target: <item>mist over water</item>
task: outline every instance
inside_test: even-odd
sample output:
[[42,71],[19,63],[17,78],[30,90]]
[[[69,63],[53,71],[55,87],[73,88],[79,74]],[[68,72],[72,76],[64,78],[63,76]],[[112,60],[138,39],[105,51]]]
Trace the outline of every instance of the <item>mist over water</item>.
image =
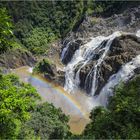
[[94,99],[90,97],[80,91],[76,90],[75,94],[70,94],[63,89],[64,88],[56,85],[55,85],[48,81],[44,78],[38,75],[32,75],[33,68],[26,66],[24,67],[23,67],[13,70],[13,72],[19,76],[21,80],[27,83],[29,83],[36,88],[38,92],[42,99],[42,102],[46,102],[51,103],[57,108],[61,108],[62,110],[65,114],[70,116],[70,119],[69,124],[72,132],[76,134],[80,134],[83,130],[87,123],[89,123],[89,114],[94,105],[93,100]]

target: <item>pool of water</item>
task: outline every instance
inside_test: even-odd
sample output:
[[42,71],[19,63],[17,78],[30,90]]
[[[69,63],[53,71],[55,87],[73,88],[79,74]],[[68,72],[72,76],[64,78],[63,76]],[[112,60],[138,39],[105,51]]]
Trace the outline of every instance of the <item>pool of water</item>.
[[65,114],[70,116],[69,124],[71,132],[75,134],[80,134],[84,129],[86,125],[90,122],[89,115],[90,112],[94,105],[93,99],[80,91],[76,91],[78,92],[72,94],[68,93],[61,87],[52,83],[46,79],[39,75],[33,75],[32,72],[32,68],[27,66],[23,66],[25,67],[22,67],[12,70],[12,72],[19,76],[19,77],[21,81],[29,83],[36,88],[38,92],[42,99],[42,102],[46,102],[46,101],[53,104],[56,108],[61,108],[61,109]]

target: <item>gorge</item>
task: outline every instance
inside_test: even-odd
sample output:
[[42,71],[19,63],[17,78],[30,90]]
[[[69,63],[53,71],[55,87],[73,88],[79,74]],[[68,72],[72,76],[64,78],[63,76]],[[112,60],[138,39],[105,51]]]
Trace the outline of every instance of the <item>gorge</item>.
[[86,1],[82,0],[78,1],[53,1],[4,1],[0,2],[0,139],[33,139],[35,140],[54,139],[140,139],[140,60],[140,1],[97,1]]
[[[27,67],[22,67],[14,70],[13,72],[19,76],[22,81],[27,82],[31,84],[35,87],[42,98],[42,101],[45,102],[46,101],[53,104],[56,108],[61,108],[66,115],[70,115],[70,119],[69,124],[72,132],[76,134],[80,134],[85,128],[86,124],[90,122],[89,117],[90,112],[94,107],[98,106],[102,106],[106,107],[108,100],[109,96],[113,96],[113,89],[121,82],[126,82],[137,74],[139,74],[140,60],[140,48],[138,48],[140,45],[139,32],[138,30],[135,34],[122,32],[118,31],[107,37],[101,36],[96,37],[91,39],[88,43],[81,46],[75,52],[71,60],[64,69],[65,79],[64,89],[60,85],[56,84],[56,85],[41,76],[35,74],[31,75],[33,68]],[[113,46],[114,42],[118,45],[115,41],[121,40],[121,39],[125,40],[130,39],[129,38],[135,42],[135,46],[133,46],[133,51],[131,48],[123,48],[128,46],[117,46]],[[67,47],[63,49],[61,57],[62,61],[65,59],[65,56],[70,46],[68,41]],[[124,49],[129,50],[127,51],[123,55]],[[112,60],[114,64],[110,64],[110,59]],[[112,56],[113,54],[118,55],[116,56]],[[107,75],[105,72],[109,71]],[[109,67],[105,67],[106,64]],[[104,78],[103,80],[99,78]],[[105,73],[105,75],[101,74]],[[111,58],[108,58],[110,56]]]

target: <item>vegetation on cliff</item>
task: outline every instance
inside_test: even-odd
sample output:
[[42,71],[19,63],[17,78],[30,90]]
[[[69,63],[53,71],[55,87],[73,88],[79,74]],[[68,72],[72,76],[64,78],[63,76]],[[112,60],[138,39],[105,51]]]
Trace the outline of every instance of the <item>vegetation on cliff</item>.
[[88,124],[83,133],[82,138],[91,139],[95,138],[96,139],[136,139],[140,138],[140,93],[140,76],[137,77],[126,84],[122,84],[115,89],[115,91],[114,96],[111,97],[108,106],[106,110],[102,107],[98,107],[91,112],[91,117],[90,115],[91,120],[92,120],[90,124]]
[[6,51],[8,49],[12,47],[12,42],[11,40],[13,36],[12,27],[12,25],[10,17],[9,17],[5,8],[0,8],[0,53],[2,53]]
[[26,139],[35,139],[39,138],[44,139],[49,138],[47,139],[64,138],[69,134],[70,134],[68,124],[67,124],[69,119],[68,117],[64,115],[60,109],[57,109],[51,104],[46,103],[40,104],[37,103],[37,100],[40,99],[38,94],[37,92],[31,85],[20,82],[18,78],[14,75],[10,74],[6,75],[0,74],[0,139],[15,139],[19,138]]
[[28,84],[25,84],[19,81],[17,77],[13,75],[7,74],[9,75],[4,75],[0,74],[0,139],[13,139],[17,137],[23,123],[30,118],[30,114],[29,112],[34,109],[35,103],[35,102],[39,97],[35,89]]
[[[124,7],[127,5],[126,1],[94,1],[88,0],[90,1],[84,1],[82,0],[78,1],[74,1],[70,0],[72,1],[64,1],[66,2],[60,1],[4,1],[0,2],[0,6],[3,7],[7,8],[7,10],[9,14],[12,18],[14,25],[14,33],[15,35],[25,47],[35,54],[40,54],[45,53],[48,48],[49,50],[49,44],[56,40],[56,39],[65,37],[67,33],[71,31],[72,30],[76,30],[86,15],[93,15],[104,13],[113,13],[119,9],[117,8]],[[11,24],[7,25],[5,26],[11,26],[9,25]]]
[[[38,104],[37,102],[40,98],[36,90],[31,85],[20,82],[17,76],[10,74],[5,75],[0,72],[0,139],[22,139],[44,139],[49,138],[47,139],[63,138],[70,134],[68,124],[67,126],[68,121],[68,117],[64,115],[60,109],[57,109],[51,104],[46,103],[42,104]],[[17,67],[19,62],[25,64],[24,61],[31,59],[31,61],[36,61],[30,56],[31,54],[19,45],[16,41],[14,36],[12,32],[12,24],[8,15],[5,9],[0,9],[0,41],[1,65],[5,67],[10,67],[14,68],[15,64]],[[17,61],[15,57],[20,59]],[[10,63],[4,62],[6,61],[10,61]],[[19,60],[23,58],[23,61]],[[14,43],[14,47],[12,46]],[[5,58],[4,60],[1,58]]]
[[4,1],[0,3],[1,7],[6,7],[13,20],[15,26],[14,31],[15,36],[21,41],[21,43],[31,51],[38,54],[44,53],[44,50],[48,48],[49,44],[58,38],[63,37],[73,28],[76,23],[81,17],[83,13],[84,6],[82,1],[64,1],[66,2],[60,1],[14,1],[16,2],[10,1]]
[[36,106],[34,111],[31,114],[31,119],[25,123],[22,127],[19,137],[21,139],[29,138],[31,139],[34,137],[42,139],[62,139],[67,138],[70,133],[69,131],[69,127],[67,123],[68,123],[69,118],[62,113],[61,109],[56,109],[52,104],[44,103]]

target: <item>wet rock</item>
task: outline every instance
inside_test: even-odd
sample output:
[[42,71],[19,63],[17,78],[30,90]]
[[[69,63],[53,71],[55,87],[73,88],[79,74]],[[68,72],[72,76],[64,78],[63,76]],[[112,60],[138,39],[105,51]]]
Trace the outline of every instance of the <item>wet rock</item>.
[[[70,44],[69,42],[65,45],[67,46],[64,46],[62,50],[63,51],[64,48],[68,46],[66,45],[68,45],[69,45],[66,51],[62,60],[62,61],[65,65],[69,63],[73,56],[76,50],[78,50],[80,45],[82,44],[82,41],[81,40],[77,40],[73,42],[71,40]],[[61,53],[62,55],[62,51]]]
[[57,70],[57,69],[56,65],[51,62],[49,61],[51,60],[45,59],[44,59],[38,63],[35,68],[35,72],[36,71],[44,75],[45,78],[56,84],[63,86],[64,84],[65,79],[65,75],[64,71],[60,70]]
[[[98,67],[98,75],[99,73],[98,79],[98,83],[96,83],[97,87],[95,94],[96,95],[98,94],[105,85],[109,79],[113,74],[117,73],[122,66],[123,65],[128,62],[132,60],[132,58],[133,58],[140,54],[140,42],[139,38],[133,35],[123,35],[119,37],[118,37],[113,41],[108,54],[104,61],[102,63],[100,67],[99,69]],[[93,61],[85,65],[80,71],[80,88],[81,88],[87,91],[87,93],[90,93],[91,91],[93,76],[93,74],[90,74],[90,75],[86,81],[87,76],[92,69],[96,63],[98,61]],[[139,73],[139,69],[135,71],[138,73]]]
[[134,70],[134,71],[136,75],[139,74],[140,74],[140,67]]
[[[74,34],[72,39],[69,40],[65,45],[70,41],[79,39],[80,37],[82,44],[88,43],[91,37],[103,36],[107,36],[111,34],[116,31],[130,32],[133,33],[140,29],[140,6],[138,5],[137,7],[133,8],[128,8],[119,14],[113,15],[109,17],[93,17],[95,16],[86,17],[85,19]],[[140,54],[140,38],[136,37],[136,36],[131,34],[129,35],[124,34],[120,37],[118,37],[113,41],[107,57],[106,56],[105,61],[101,64],[101,68],[98,68],[99,77],[98,78],[97,89],[95,94],[99,94],[99,93],[103,87],[107,82],[110,76],[116,73],[120,69],[122,65],[132,60],[136,55]],[[94,52],[95,54],[92,60],[83,67],[80,71],[80,88],[86,90],[87,93],[90,93],[93,80],[93,74],[88,74],[96,63],[100,56],[104,52],[100,52],[100,54]],[[73,56],[74,52],[80,47],[73,44],[67,51],[63,62],[66,64],[70,61]],[[77,66],[77,68],[75,68],[75,73],[77,72],[80,67],[81,66]],[[88,79],[87,75],[89,75]]]

